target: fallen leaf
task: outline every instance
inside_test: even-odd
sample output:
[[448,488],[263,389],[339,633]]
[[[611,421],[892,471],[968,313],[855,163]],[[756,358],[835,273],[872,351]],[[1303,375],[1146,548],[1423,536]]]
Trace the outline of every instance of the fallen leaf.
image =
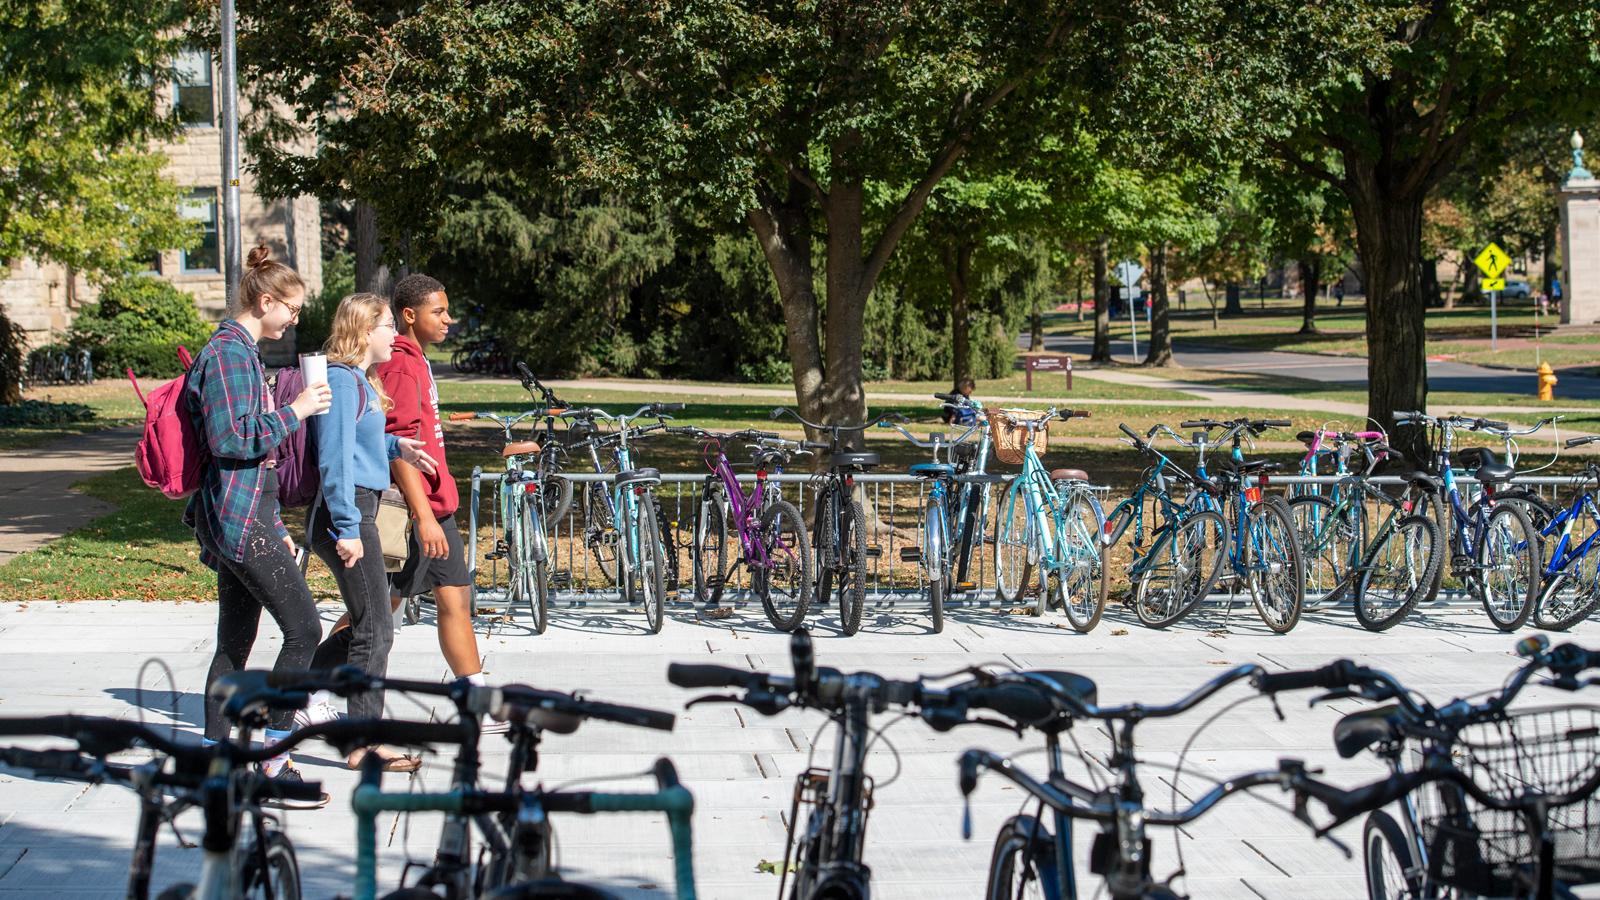
[[1231,633],[1224,629],[1214,629],[1209,631],[1208,632],[1208,636],[1219,638],[1225,638]]
[[1110,631],[1111,636],[1125,636],[1130,632],[1125,628],[1115,628]]
[[1230,662],[1226,660],[1208,660],[1206,664],[1217,666],[1225,666],[1230,665]]

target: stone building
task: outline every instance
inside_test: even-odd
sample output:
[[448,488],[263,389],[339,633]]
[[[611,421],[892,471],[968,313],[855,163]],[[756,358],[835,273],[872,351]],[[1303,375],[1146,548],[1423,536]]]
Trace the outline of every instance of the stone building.
[[[161,99],[175,105],[184,124],[178,139],[155,145],[168,159],[167,174],[187,192],[181,212],[202,225],[203,239],[189,251],[168,250],[150,261],[149,272],[192,294],[203,318],[219,320],[225,312],[226,288],[223,272],[220,102],[215,61],[209,51],[186,52],[177,64],[178,76]],[[241,175],[240,210],[243,244],[241,258],[258,243],[266,243],[275,258],[297,269],[313,292],[321,289],[320,209],[314,197],[269,201],[255,194],[255,180],[246,162]],[[53,262],[22,259],[10,261],[10,272],[0,280],[0,300],[11,318],[29,332],[30,342],[38,346],[66,329],[80,308],[95,299],[95,288],[79,275]]]

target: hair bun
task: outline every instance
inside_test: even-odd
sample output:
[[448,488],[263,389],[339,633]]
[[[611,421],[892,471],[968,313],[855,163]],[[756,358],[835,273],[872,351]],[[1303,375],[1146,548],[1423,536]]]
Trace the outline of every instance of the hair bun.
[[248,255],[247,260],[247,267],[252,268],[256,268],[270,263],[271,251],[264,243],[253,248]]

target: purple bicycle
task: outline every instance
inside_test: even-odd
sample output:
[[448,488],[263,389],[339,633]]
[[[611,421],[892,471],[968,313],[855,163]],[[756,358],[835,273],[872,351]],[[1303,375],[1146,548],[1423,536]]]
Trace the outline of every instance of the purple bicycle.
[[[791,631],[803,624],[810,604],[814,574],[807,531],[798,508],[782,499],[776,487],[768,484],[768,471],[780,473],[793,455],[802,451],[798,442],[782,440],[777,434],[752,430],[718,434],[690,427],[668,429],[672,432],[704,438],[703,455],[712,474],[707,477],[697,505],[692,559],[696,600],[712,618],[724,616],[720,602],[733,568],[728,561],[730,532],[738,537],[739,560],[749,573],[751,590],[760,600],[770,622],[781,631]],[[724,450],[729,441],[748,441],[753,454],[756,481],[746,495]]]

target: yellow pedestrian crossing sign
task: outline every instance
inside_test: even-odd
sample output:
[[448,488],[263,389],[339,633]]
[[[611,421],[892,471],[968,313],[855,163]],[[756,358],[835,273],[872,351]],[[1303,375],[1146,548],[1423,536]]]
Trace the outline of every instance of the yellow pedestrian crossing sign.
[[[1497,279],[1509,265],[1511,261],[1504,251],[1496,244],[1491,242],[1474,260],[1475,265],[1490,279]],[[1484,290],[1502,290],[1503,286],[1491,289],[1485,285]]]
[[1485,278],[1481,280],[1481,289],[1485,292],[1500,291],[1505,289],[1505,280],[1502,278]]

